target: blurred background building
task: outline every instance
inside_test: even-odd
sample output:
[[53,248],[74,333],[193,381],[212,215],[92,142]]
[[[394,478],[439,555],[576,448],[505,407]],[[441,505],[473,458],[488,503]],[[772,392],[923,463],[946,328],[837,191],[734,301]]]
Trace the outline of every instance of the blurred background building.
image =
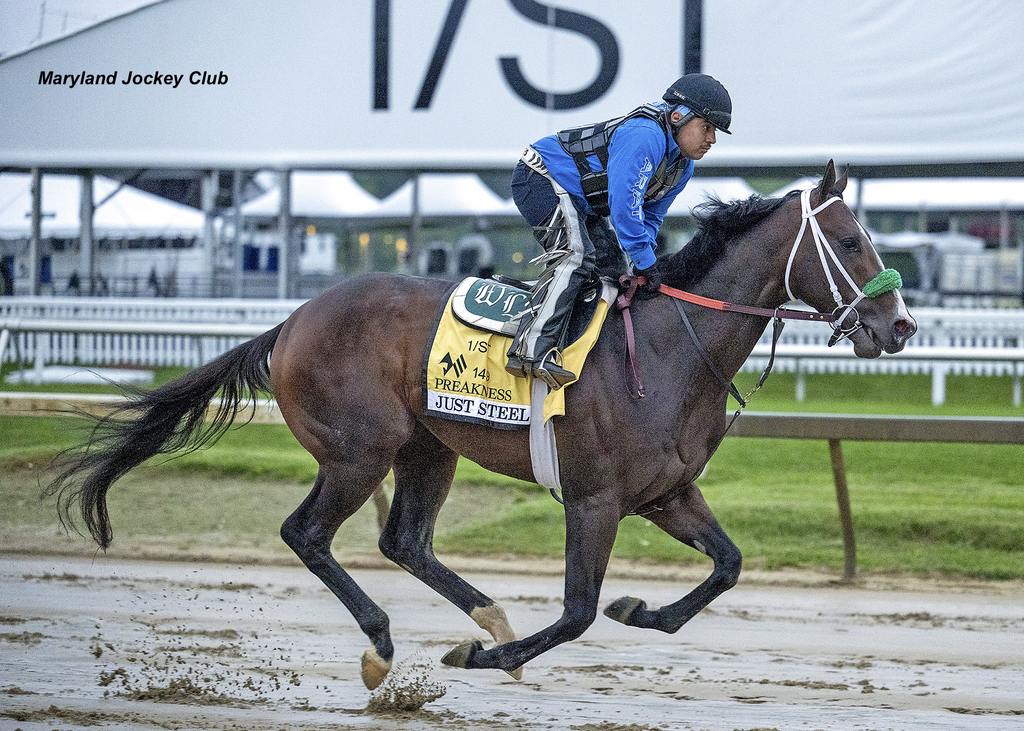
[[[691,210],[709,195],[728,200],[806,187],[830,157],[852,168],[846,199],[872,232],[885,260],[904,272],[910,299],[929,304],[1020,304],[1024,289],[1024,101],[1016,91],[1024,87],[1024,5],[1014,2],[934,1],[925,15],[913,0],[868,0],[850,7],[757,0],[741,3],[653,0],[636,7],[604,0],[411,3],[398,0],[285,3],[109,0],[0,3],[0,293],[185,297],[311,297],[342,277],[373,270],[398,270],[448,278],[487,270],[529,277],[536,244],[508,196],[507,177],[524,145],[561,128],[619,115],[659,94],[679,73],[703,70],[721,79],[734,95],[734,136],[722,136],[666,219],[664,247],[682,247],[693,230]],[[117,73],[116,84],[53,83],[53,76]],[[129,73],[182,75],[174,85],[123,84]]]

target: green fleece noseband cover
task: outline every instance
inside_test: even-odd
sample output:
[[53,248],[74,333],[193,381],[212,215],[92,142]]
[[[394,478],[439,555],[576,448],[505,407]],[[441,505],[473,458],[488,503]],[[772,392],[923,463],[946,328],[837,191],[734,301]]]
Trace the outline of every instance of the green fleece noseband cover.
[[881,295],[901,288],[903,283],[900,273],[896,270],[886,268],[863,286],[864,295],[869,298],[873,298]]

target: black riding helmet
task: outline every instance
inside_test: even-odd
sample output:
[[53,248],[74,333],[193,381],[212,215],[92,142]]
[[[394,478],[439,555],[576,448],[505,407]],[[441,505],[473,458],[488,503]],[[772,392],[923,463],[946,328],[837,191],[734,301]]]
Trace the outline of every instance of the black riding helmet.
[[663,96],[663,100],[673,106],[683,104],[690,108],[692,112],[710,122],[717,129],[730,135],[729,128],[731,120],[732,104],[730,94],[719,81],[709,75],[693,73],[682,76],[668,88]]

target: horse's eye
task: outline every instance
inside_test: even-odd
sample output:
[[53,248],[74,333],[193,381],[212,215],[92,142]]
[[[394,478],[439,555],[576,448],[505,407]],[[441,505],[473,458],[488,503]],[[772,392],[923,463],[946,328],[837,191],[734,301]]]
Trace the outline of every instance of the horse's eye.
[[859,240],[854,237],[848,237],[850,238],[845,238],[840,241],[841,246],[846,250],[855,251],[860,248]]

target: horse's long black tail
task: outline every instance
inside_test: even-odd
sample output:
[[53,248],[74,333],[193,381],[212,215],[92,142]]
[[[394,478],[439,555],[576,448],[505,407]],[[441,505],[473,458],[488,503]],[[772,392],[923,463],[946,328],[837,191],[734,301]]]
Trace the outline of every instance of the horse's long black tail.
[[[152,391],[125,389],[128,400],[106,416],[98,417],[86,442],[59,454],[52,464],[58,473],[46,490],[48,494],[56,494],[61,523],[68,529],[74,525],[73,511],[76,505],[89,532],[102,549],[108,547],[112,538],[105,496],[112,483],[153,455],[194,451],[218,439],[231,424],[250,396],[270,388],[268,357],[283,325],[279,326],[235,348],[212,361]],[[207,419],[208,407],[219,391],[222,397],[211,418]]]

